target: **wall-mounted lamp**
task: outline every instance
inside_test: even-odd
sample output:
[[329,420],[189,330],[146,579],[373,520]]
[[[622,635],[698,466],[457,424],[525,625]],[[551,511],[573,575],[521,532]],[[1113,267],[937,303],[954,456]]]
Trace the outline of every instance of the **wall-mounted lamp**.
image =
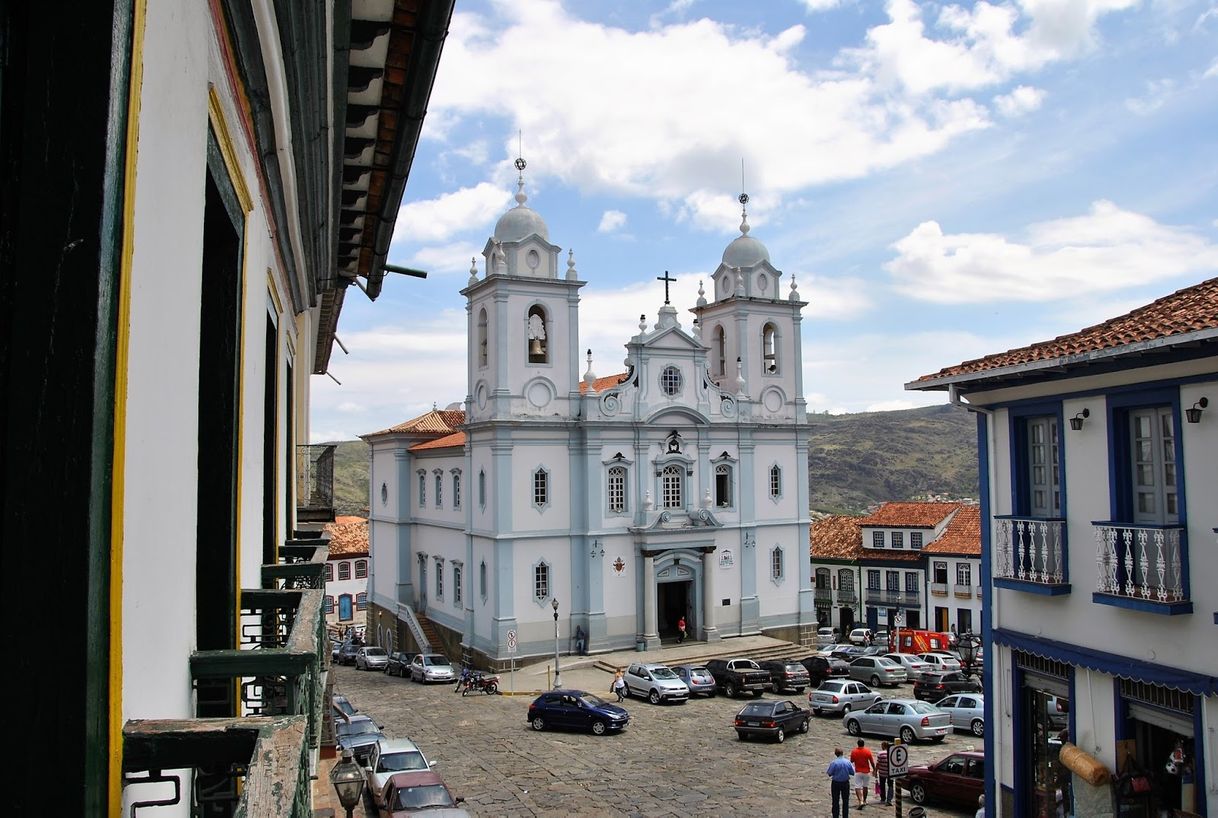
[[1208,401],[1207,397],[1201,397],[1192,407],[1185,410],[1187,421],[1190,423],[1199,423],[1201,418],[1202,410],[1208,407]]
[[1083,428],[1084,420],[1089,417],[1089,409],[1085,408],[1069,420],[1070,427],[1072,431],[1078,431]]

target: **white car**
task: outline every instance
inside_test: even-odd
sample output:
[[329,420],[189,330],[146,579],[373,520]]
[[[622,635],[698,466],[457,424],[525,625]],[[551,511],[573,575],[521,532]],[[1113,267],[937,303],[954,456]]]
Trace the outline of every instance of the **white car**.
[[984,737],[984,698],[983,694],[964,693],[947,696],[935,703],[935,707],[948,713],[951,718],[952,727],[956,730],[966,730],[978,737]]
[[869,645],[874,633],[869,628],[856,628],[851,630],[848,637],[848,641],[855,645]]
[[629,666],[624,675],[628,695],[633,695],[645,698],[652,704],[658,704],[662,702],[686,702],[689,697],[689,688],[670,668],[663,664],[647,663],[636,663]]
[[832,628],[826,627],[822,627],[817,629],[816,640],[816,646],[821,647],[834,644],[835,640],[835,634]]
[[388,660],[388,655],[384,648],[373,646],[366,646],[359,649],[355,658],[355,668],[358,670],[384,670]]
[[408,739],[387,739],[380,739],[369,752],[368,761],[364,769],[368,790],[375,797],[379,796],[389,779],[394,773],[411,771],[428,770],[435,766],[424,755],[415,743]]
[[932,672],[956,672],[961,670],[961,665],[959,660],[950,654],[942,652],[928,652],[926,653],[918,654],[918,657],[929,665]]
[[434,682],[450,682],[456,680],[456,672],[449,660],[441,654],[418,654],[412,660],[409,666],[410,677],[413,681],[425,683]]
[[932,672],[932,667],[915,654],[903,653],[887,653],[884,657],[900,664],[906,669],[907,678],[910,682],[923,680],[925,673]]

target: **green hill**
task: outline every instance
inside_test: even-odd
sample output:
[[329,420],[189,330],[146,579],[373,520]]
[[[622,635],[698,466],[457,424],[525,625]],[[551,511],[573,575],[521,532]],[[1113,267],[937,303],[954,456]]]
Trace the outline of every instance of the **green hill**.
[[[838,415],[813,414],[809,419],[812,428],[809,454],[810,504],[813,511],[836,513],[860,513],[881,502],[916,499],[930,494],[952,498],[976,497],[978,492],[975,420],[967,411],[947,405],[906,410]],[[335,455],[335,501],[338,514],[366,515],[369,495],[369,448],[362,440],[339,442]]]

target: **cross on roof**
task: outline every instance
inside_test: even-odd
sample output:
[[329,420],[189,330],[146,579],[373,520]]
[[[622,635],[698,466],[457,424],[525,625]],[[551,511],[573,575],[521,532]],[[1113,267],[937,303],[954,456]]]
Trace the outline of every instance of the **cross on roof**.
[[665,305],[670,304],[669,295],[669,284],[676,281],[676,279],[671,277],[666,269],[664,276],[658,277],[656,279],[665,282]]

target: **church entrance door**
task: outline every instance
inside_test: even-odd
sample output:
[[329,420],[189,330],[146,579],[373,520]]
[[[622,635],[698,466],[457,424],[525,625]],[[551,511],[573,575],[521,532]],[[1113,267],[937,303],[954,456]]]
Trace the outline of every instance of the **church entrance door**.
[[683,615],[686,620],[686,632],[691,638],[695,631],[692,589],[693,581],[676,581],[657,584],[658,610],[657,625],[661,639],[674,639],[678,636],[677,623]]

